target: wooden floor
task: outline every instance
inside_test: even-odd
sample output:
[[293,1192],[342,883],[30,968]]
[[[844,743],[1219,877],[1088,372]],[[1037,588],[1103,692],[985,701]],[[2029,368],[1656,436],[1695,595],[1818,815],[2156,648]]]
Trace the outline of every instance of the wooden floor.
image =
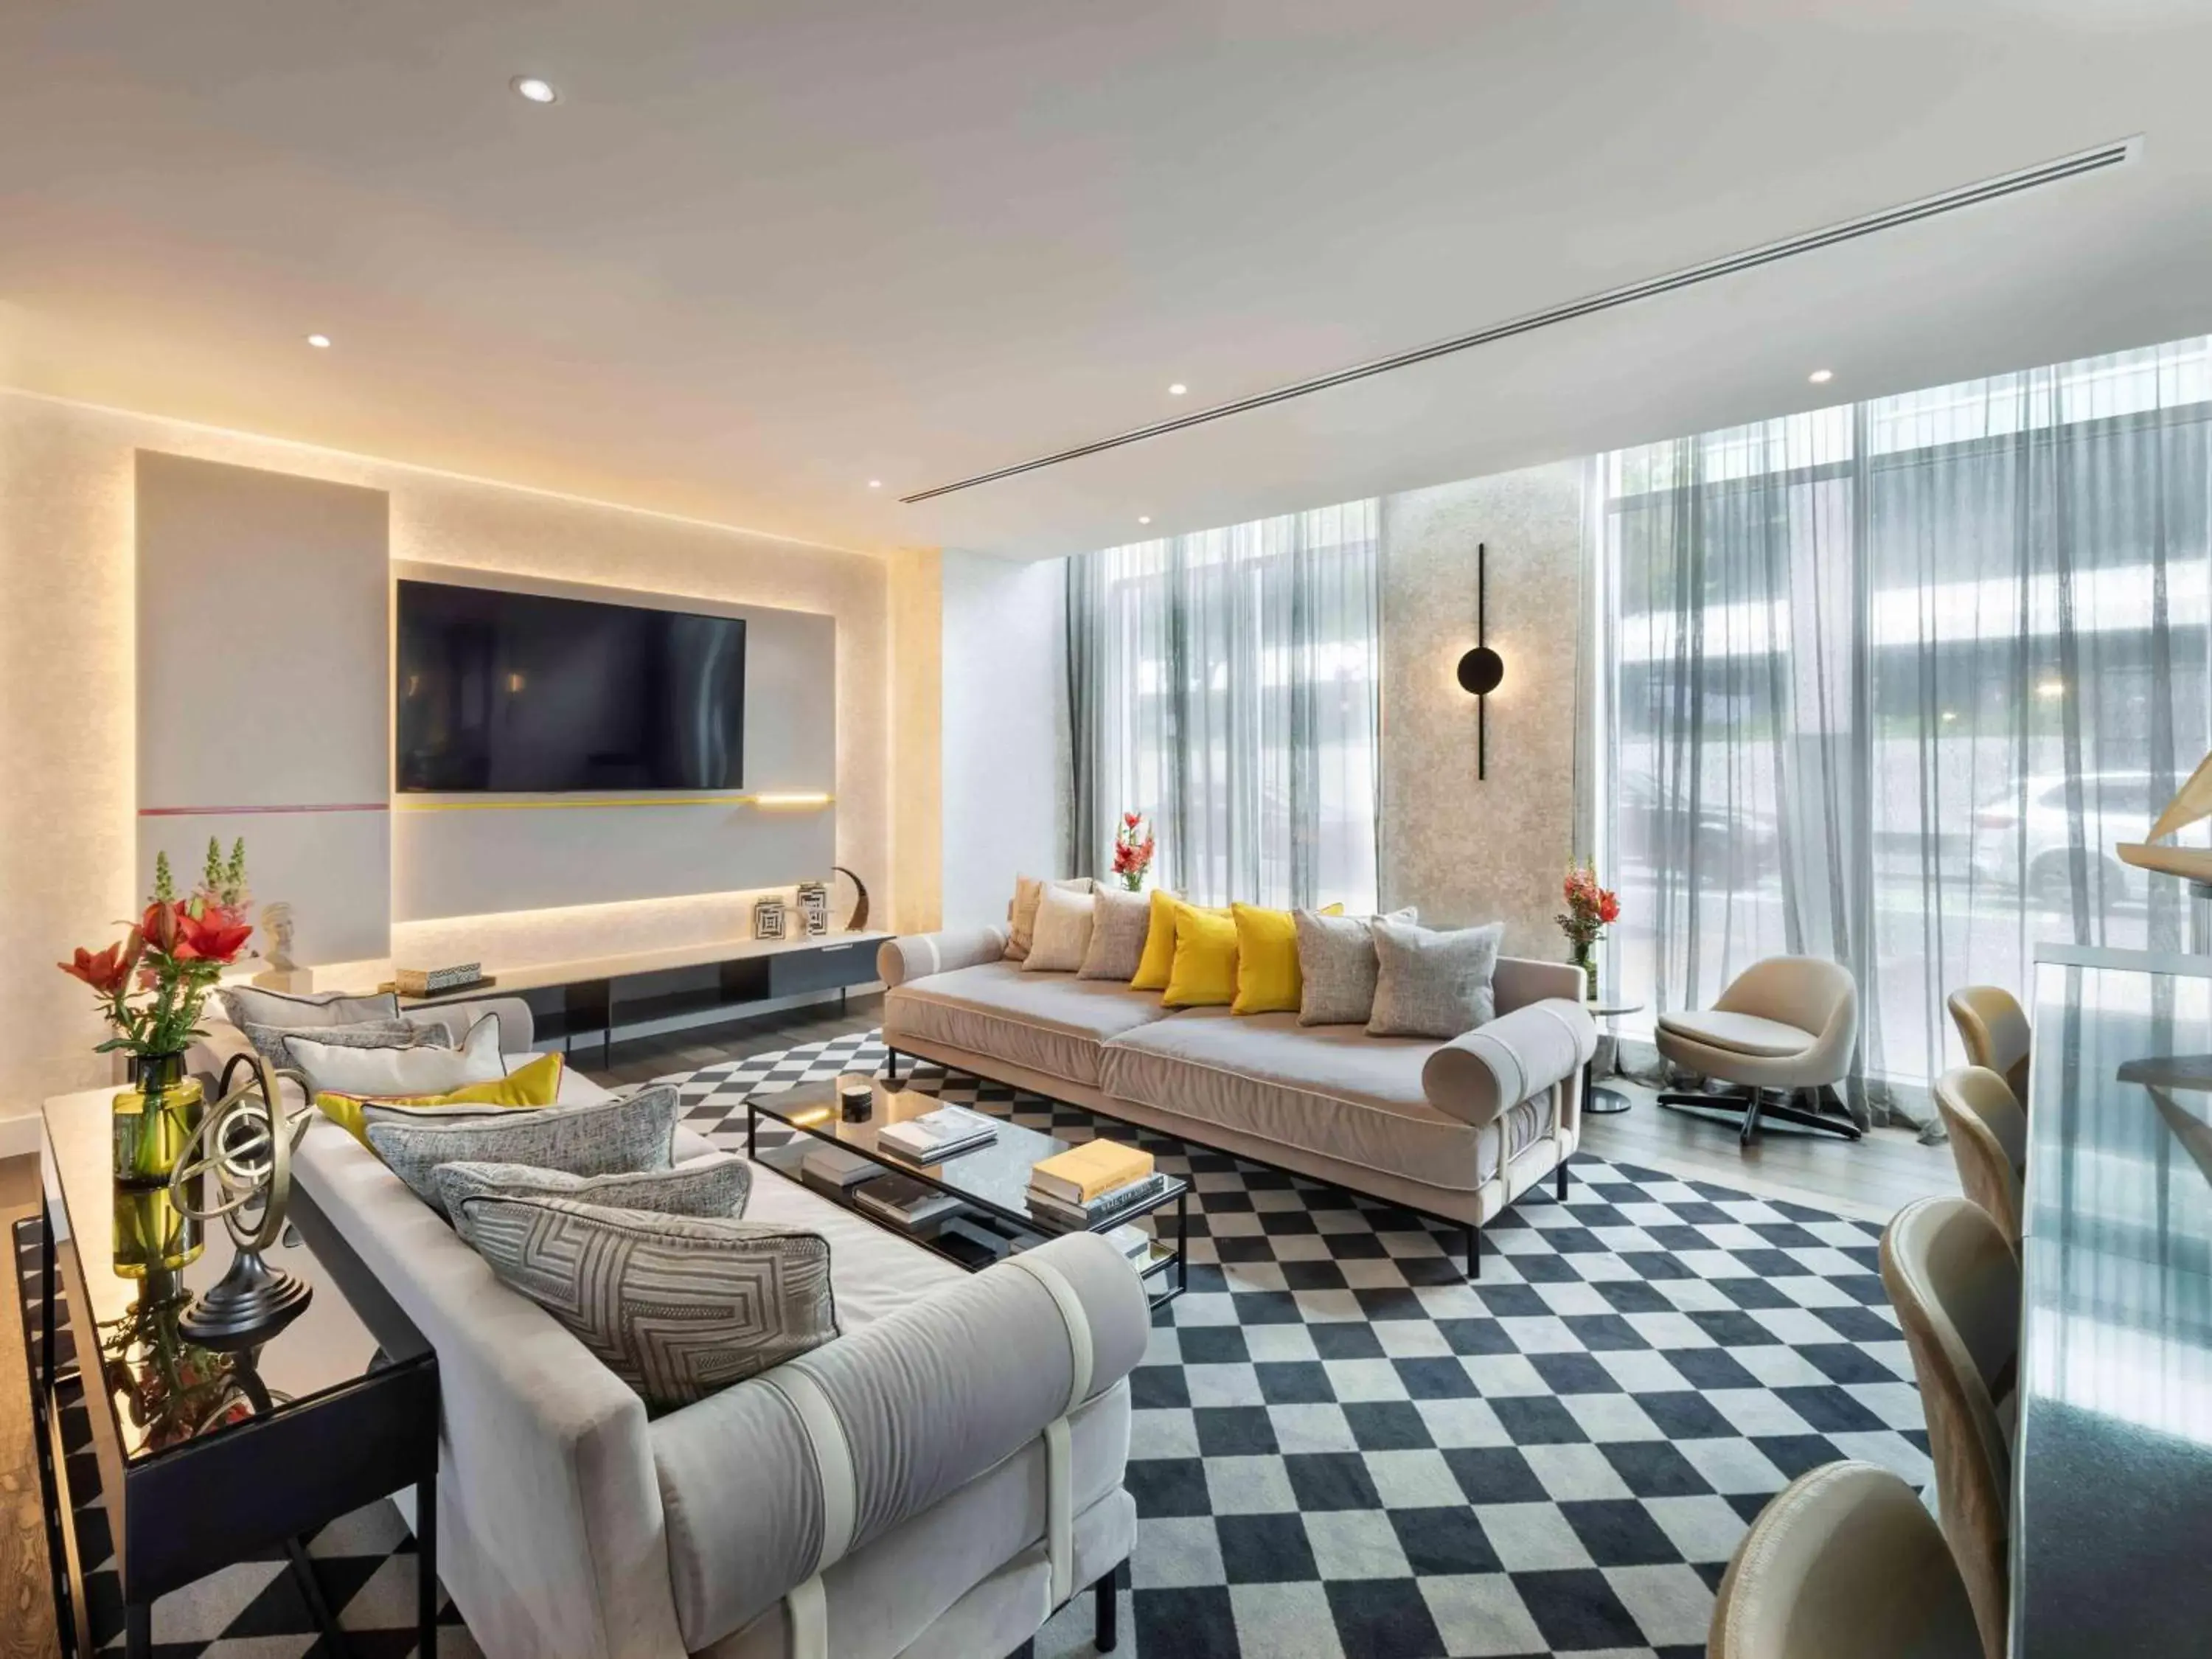
[[[0,1659],[53,1659],[58,1653],[27,1379],[27,1370],[18,1311],[12,1300],[0,1310]],[[38,1173],[34,1157],[0,1160],[0,1221],[9,1224],[37,1207]],[[11,1238],[9,1256],[12,1279],[13,1260]]]
[[[1881,1221],[1915,1197],[1959,1190],[1948,1148],[1920,1146],[1909,1131],[1878,1130],[1859,1143],[1772,1131],[1746,1152],[1728,1127],[1654,1107],[1649,1089],[1619,1079],[1611,1084],[1637,1103],[1626,1115],[1586,1119],[1583,1147],[1597,1155]],[[0,1659],[55,1659],[59,1650],[54,1631],[20,1325],[12,1307],[0,1310]],[[771,1049],[785,1048],[873,1028],[881,1018],[881,998],[855,998],[842,1012],[833,1004],[617,1045],[603,1067],[595,1051],[578,1051],[577,1068],[605,1085],[629,1085]],[[33,1158],[0,1160],[0,1218],[9,1222],[34,1207],[38,1178]]]

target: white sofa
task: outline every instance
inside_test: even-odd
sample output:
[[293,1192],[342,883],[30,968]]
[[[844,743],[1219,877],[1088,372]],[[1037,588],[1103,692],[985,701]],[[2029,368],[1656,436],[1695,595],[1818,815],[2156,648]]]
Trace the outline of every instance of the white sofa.
[[[1104,1240],[1073,1236],[974,1276],[766,1170],[757,1170],[746,1215],[809,1226],[830,1238],[839,1338],[787,1365],[659,1418],[551,1316],[498,1281],[483,1261],[366,1149],[334,1122],[308,1127],[295,1166],[300,1196],[340,1237],[438,1353],[441,1408],[440,1575],[477,1640],[491,1659],[932,1659],[1009,1653],[1084,1584],[1105,1595],[1135,1536],[1134,1504],[1121,1486],[1131,1422],[1127,1374],[1142,1355],[1150,1321],[1137,1277]],[[489,1006],[501,1013],[503,1047],[528,1051],[528,1009],[504,999],[442,1011],[463,1021]],[[811,1394],[829,1401],[841,1431],[836,1449],[818,1452],[792,1398]],[[191,1067],[211,1072],[246,1045],[242,1032],[214,1018]],[[605,1091],[571,1073],[562,1100],[605,1098]],[[703,1154],[708,1143],[679,1128],[678,1158]]]
[[1565,1197],[1569,1162],[1578,1141],[1583,1069],[1595,1049],[1596,1027],[1582,1005],[1583,970],[1570,964],[1500,957],[1492,980],[1497,1018],[1451,1040],[1371,1037],[1358,1025],[1301,1026],[1291,1012],[1237,1016],[1224,1006],[1168,1010],[1158,994],[1065,973],[1032,972],[1005,958],[1006,930],[985,927],[902,937],[879,947],[878,972],[887,989],[882,1030],[893,1054],[916,1055],[1462,1224],[1470,1273],[1479,1271],[1479,1228],[1548,1174]]

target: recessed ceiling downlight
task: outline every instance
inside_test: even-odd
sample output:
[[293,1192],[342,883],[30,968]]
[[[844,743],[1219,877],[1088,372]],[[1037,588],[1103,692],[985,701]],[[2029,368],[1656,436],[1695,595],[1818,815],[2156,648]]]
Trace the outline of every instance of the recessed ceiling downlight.
[[1186,384],[1179,382],[1170,384],[1168,388],[1169,395],[1180,397],[1186,394],[1188,389]]
[[511,82],[513,90],[526,100],[541,105],[549,105],[558,101],[559,92],[550,82],[540,77],[523,76],[514,77]]
[[1810,383],[1816,385],[1825,385],[1834,378],[1833,370],[1826,368],[1820,368],[1810,373],[1808,378]]
[[1148,526],[1152,521],[1150,515],[1139,515],[1138,523],[1141,526]]
[[331,337],[326,335],[318,332],[310,334],[306,337],[306,342],[310,347],[319,349],[328,349],[332,344]]

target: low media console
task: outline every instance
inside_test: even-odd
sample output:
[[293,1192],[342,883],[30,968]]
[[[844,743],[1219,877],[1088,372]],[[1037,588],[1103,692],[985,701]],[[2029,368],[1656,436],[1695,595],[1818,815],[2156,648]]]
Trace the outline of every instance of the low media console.
[[496,995],[519,997],[532,1006],[538,1047],[573,1050],[578,1037],[599,1042],[605,1065],[616,1030],[638,1037],[739,1018],[767,1003],[787,1006],[835,989],[842,1007],[850,989],[875,982],[877,947],[890,933],[862,931],[780,940],[737,940],[492,971],[495,983],[402,1001],[410,1007]]

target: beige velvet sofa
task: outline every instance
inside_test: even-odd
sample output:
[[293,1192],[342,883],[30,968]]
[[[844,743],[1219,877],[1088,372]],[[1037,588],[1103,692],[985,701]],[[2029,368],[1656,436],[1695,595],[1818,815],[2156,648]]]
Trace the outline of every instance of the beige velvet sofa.
[[886,987],[883,1032],[895,1055],[912,1054],[1461,1224],[1471,1273],[1476,1270],[1480,1227],[1549,1173],[1563,1195],[1578,1133],[1583,1068],[1595,1049],[1596,1027],[1581,1004],[1582,971],[1568,964],[1501,957],[1493,981],[1497,1018],[1451,1040],[1370,1037],[1360,1026],[1300,1026],[1294,1013],[1237,1016],[1222,1007],[1167,1010],[1158,994],[1063,973],[1031,972],[1005,958],[1006,931],[988,927],[903,937],[880,946],[878,969]]
[[[755,1171],[746,1217],[811,1227],[829,1238],[839,1337],[787,1364],[659,1417],[545,1310],[499,1282],[482,1259],[369,1152],[332,1121],[313,1121],[295,1159],[295,1214],[313,1240],[332,1231],[438,1353],[441,1409],[439,1568],[447,1589],[489,1659],[946,1659],[1010,1653],[1085,1584],[1105,1598],[1135,1539],[1135,1505],[1122,1485],[1131,1426],[1127,1374],[1142,1355],[1151,1321],[1137,1275],[1103,1238],[1066,1237],[975,1275],[765,1169]],[[502,1046],[524,1057],[532,1043],[528,1009],[507,999],[444,1009],[461,1024],[489,1006],[502,1014]],[[211,1018],[191,1069],[212,1072],[247,1044],[235,1027]],[[563,1102],[605,1098],[607,1091],[572,1072]],[[706,1153],[708,1143],[678,1128],[678,1160]]]

